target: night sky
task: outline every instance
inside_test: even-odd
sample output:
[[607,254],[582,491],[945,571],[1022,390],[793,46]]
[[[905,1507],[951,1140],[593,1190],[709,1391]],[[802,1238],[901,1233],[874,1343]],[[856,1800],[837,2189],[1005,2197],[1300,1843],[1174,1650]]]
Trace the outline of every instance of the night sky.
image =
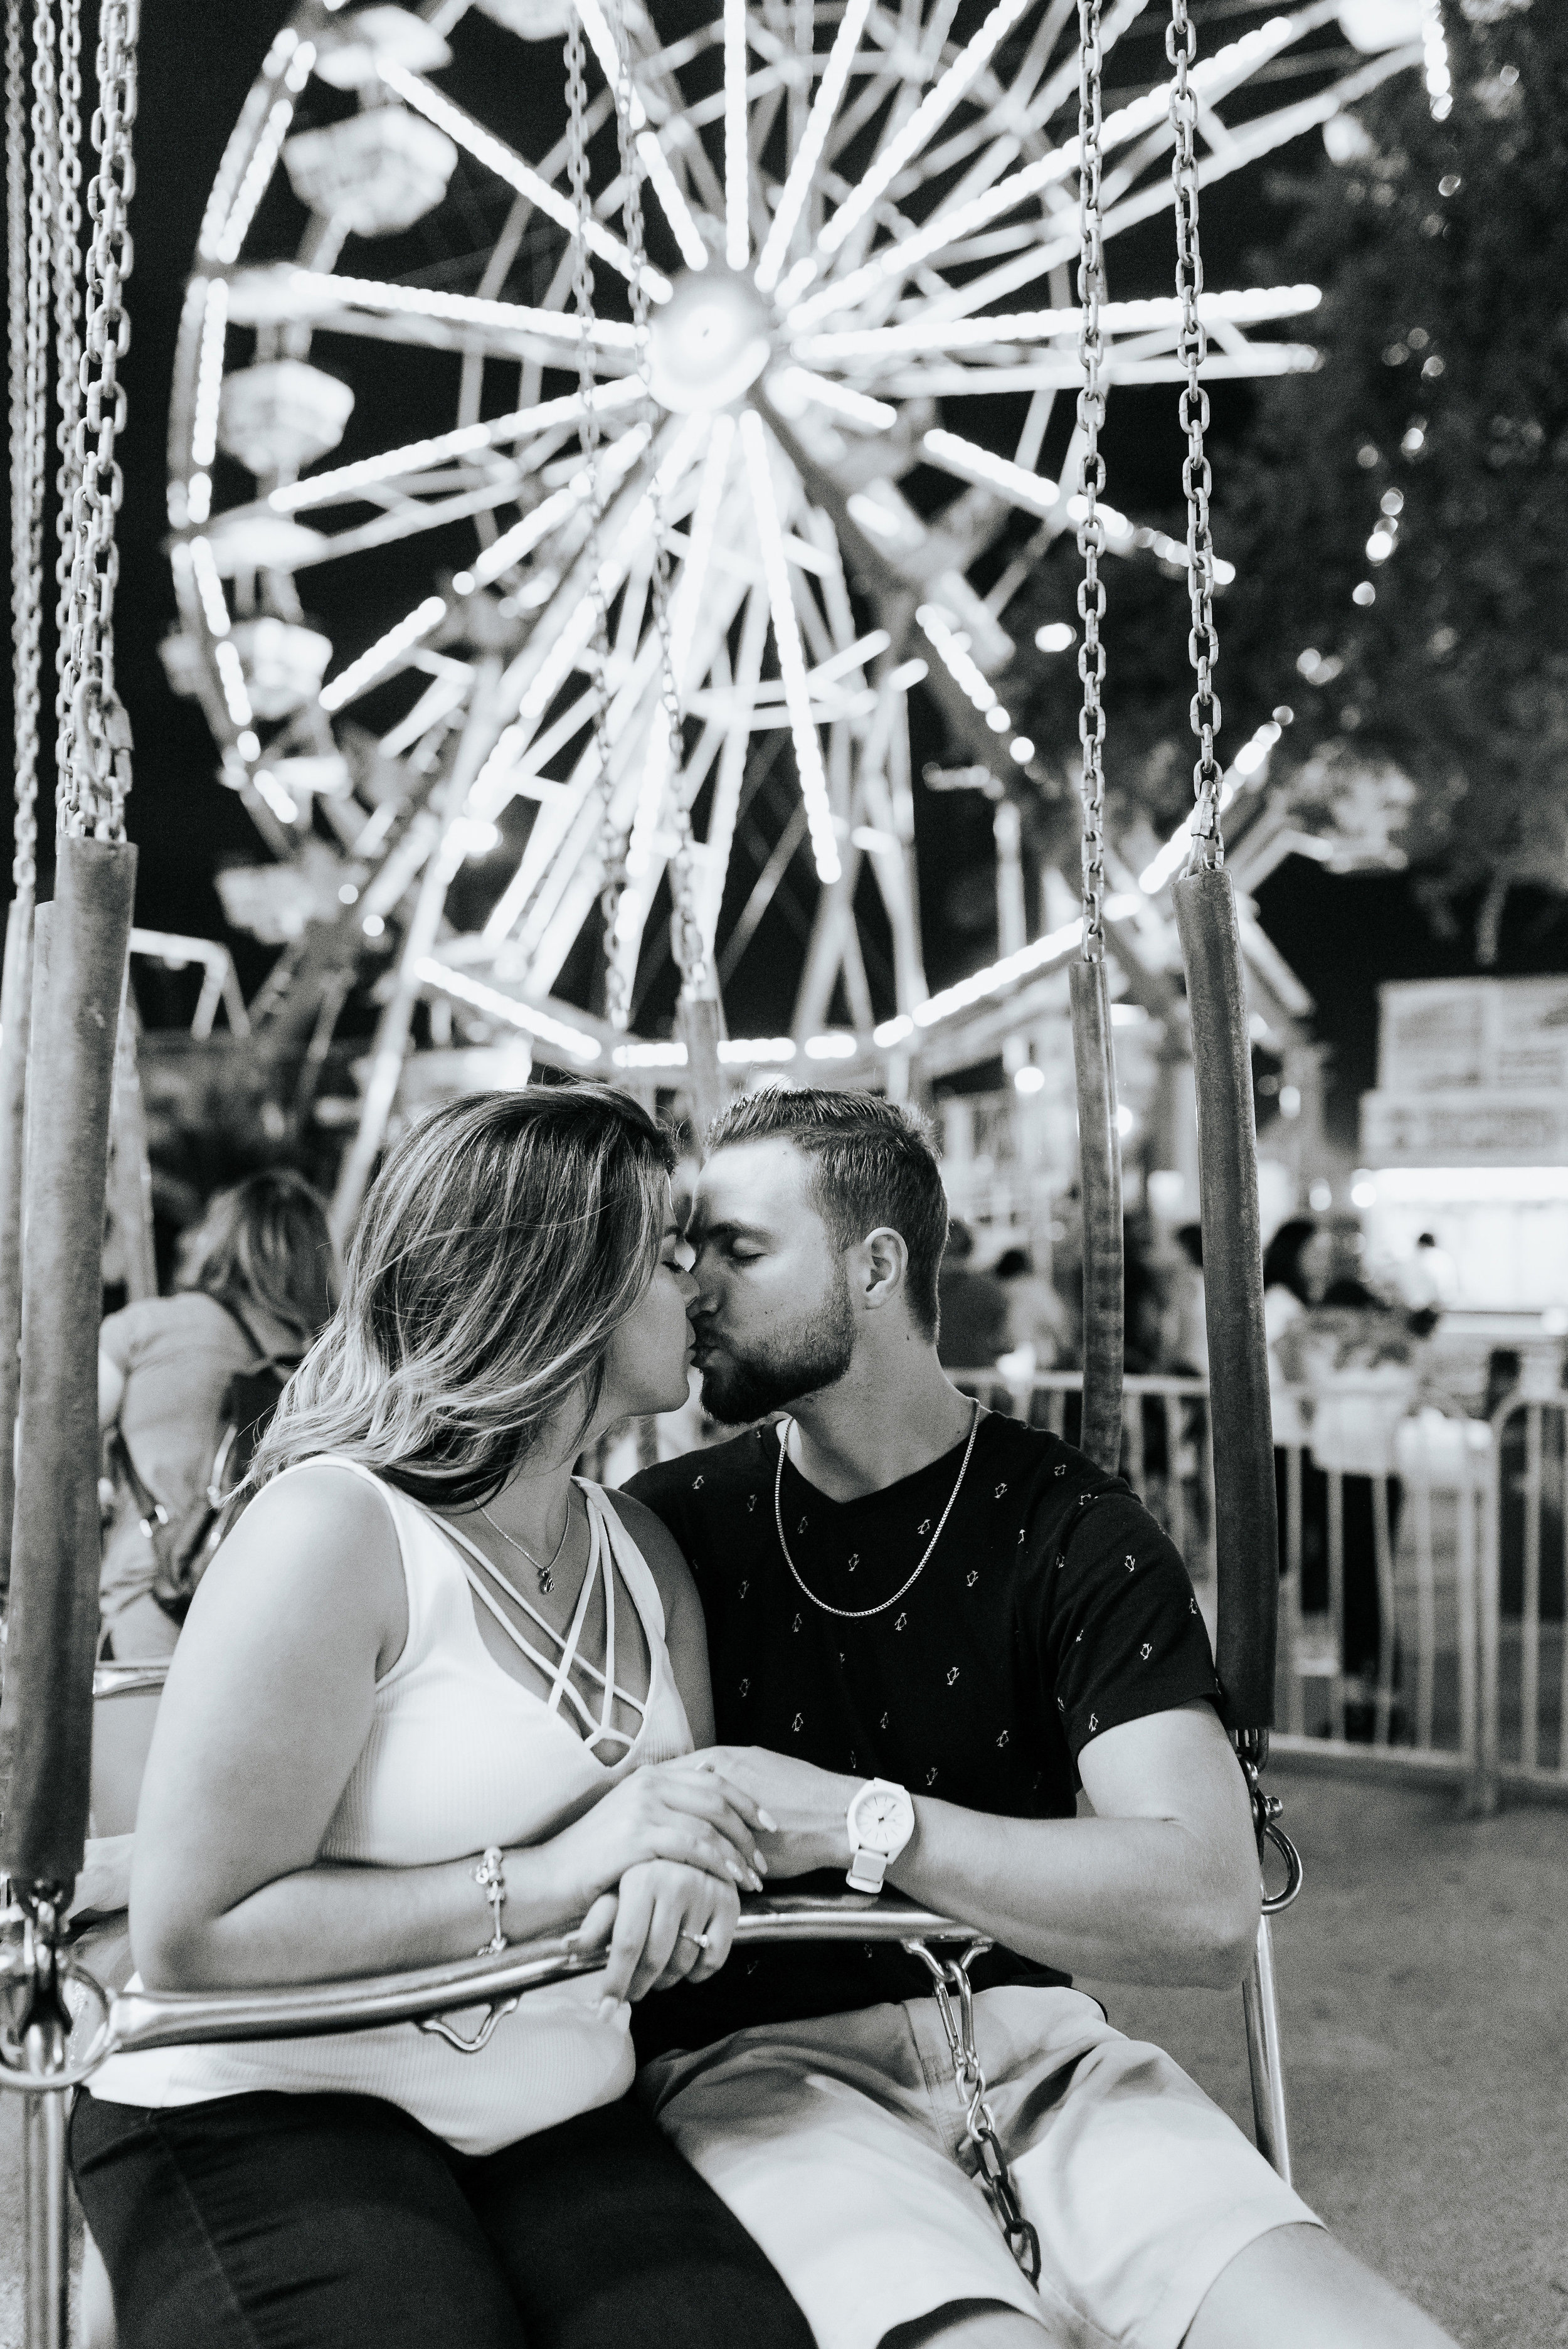
[[[260,844],[238,801],[213,782],[215,754],[199,709],[168,693],[156,650],[175,610],[164,552],[164,419],[181,296],[218,159],[273,32],[292,13],[286,0],[215,10],[191,0],[144,0],[130,359],[118,625],[119,685],[135,727],[136,783],[128,823],[141,853],[137,916],[146,926],[222,936],[224,928],[211,874],[223,863],[259,861]],[[1265,884],[1259,901],[1266,926],[1317,999],[1319,1031],[1333,1047],[1334,1123],[1347,1143],[1354,1133],[1354,1097],[1374,1081],[1376,984],[1382,978],[1443,976],[1470,970],[1468,937],[1435,937],[1399,876],[1336,880],[1295,859]],[[1167,521],[1180,494],[1174,389],[1115,395],[1108,437],[1108,463],[1116,502],[1142,520]],[[936,986],[988,958],[991,943],[949,920],[944,893],[931,879],[985,841],[971,810],[921,790],[918,814],[925,893],[923,909],[931,982]],[[1203,225],[1209,285],[1247,282],[1249,248],[1272,230],[1267,178],[1256,169],[1204,194]],[[421,398],[420,367],[389,347],[366,344],[363,355],[384,365],[356,420],[377,442],[438,429],[451,418]],[[484,105],[486,116],[526,153],[541,153],[564,119],[556,47],[546,43],[530,52],[542,69],[537,83]],[[1559,902],[1517,897],[1503,925],[1501,970],[1564,968],[1568,937]],[[1159,292],[1168,281],[1168,217],[1115,247],[1118,294]],[[775,1030],[787,1024],[794,971],[779,968],[772,1006],[766,970],[748,982],[746,1003],[732,1006],[738,1027]],[[1159,68],[1161,10],[1150,9],[1147,27],[1119,51],[1119,77],[1150,80]],[[1222,385],[1213,397],[1220,464],[1225,437],[1245,426],[1247,388]],[[419,595],[428,560],[386,582],[389,620]],[[243,937],[233,940],[247,994],[257,985],[273,953]],[[658,23],[671,32],[712,12],[659,5]],[[974,401],[967,428],[985,436]],[[479,242],[483,218],[468,222]]]

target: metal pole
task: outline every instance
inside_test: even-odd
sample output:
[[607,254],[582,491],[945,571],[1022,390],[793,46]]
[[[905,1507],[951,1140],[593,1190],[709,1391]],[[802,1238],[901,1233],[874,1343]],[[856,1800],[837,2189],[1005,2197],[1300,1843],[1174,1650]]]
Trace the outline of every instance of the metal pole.
[[1253,2100],[1255,2140],[1259,2150],[1287,2185],[1293,2182],[1285,2103],[1275,1978],[1269,1918],[1260,1916],[1253,1958],[1243,1987],[1243,2002]]
[[[67,2332],[68,2271],[68,2196],[66,2157],[67,2093],[46,2092],[25,2098],[24,2179],[26,2262],[24,2338],[26,2349],[66,2349]],[[48,2032],[37,2029],[27,2033],[30,2064],[51,2053],[41,2042],[60,2037],[57,2027]]]

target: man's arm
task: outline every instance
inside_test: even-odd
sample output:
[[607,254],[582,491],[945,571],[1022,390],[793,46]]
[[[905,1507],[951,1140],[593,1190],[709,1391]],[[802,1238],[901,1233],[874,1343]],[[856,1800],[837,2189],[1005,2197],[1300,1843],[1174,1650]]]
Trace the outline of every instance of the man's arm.
[[[1259,1868],[1245,1783],[1213,1709],[1200,1701],[1109,1729],[1082,1748],[1078,1767],[1096,1816],[1075,1820],[1019,1820],[979,1813],[922,1795],[914,1796],[915,1834],[888,1874],[888,1883],[912,1899],[971,1923],[1016,1952],[1070,1973],[1113,1980],[1224,1987],[1241,1981],[1260,1913]],[[715,1764],[780,1820],[780,1832],[763,1839],[773,1882],[818,1869],[847,1870],[851,1858],[845,1816],[859,1778],[837,1775],[759,1748],[714,1748]]]

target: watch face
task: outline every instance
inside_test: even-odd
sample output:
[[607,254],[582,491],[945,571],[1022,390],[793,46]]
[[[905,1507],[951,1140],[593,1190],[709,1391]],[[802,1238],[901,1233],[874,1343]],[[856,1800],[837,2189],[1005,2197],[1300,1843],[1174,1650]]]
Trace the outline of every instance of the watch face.
[[870,1786],[861,1792],[854,1804],[853,1819],[856,1839],[861,1847],[890,1854],[906,1840],[913,1826],[912,1806],[903,1792]]

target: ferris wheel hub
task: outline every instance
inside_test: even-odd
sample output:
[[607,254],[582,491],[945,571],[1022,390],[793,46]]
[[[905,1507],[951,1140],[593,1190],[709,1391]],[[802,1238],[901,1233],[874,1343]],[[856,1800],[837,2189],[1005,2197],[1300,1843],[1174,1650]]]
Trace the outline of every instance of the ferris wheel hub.
[[749,278],[716,264],[700,273],[687,273],[675,281],[670,299],[656,313],[650,324],[650,364],[653,393],[665,409],[679,412],[722,409],[741,398],[762,373],[772,357],[773,311]]

